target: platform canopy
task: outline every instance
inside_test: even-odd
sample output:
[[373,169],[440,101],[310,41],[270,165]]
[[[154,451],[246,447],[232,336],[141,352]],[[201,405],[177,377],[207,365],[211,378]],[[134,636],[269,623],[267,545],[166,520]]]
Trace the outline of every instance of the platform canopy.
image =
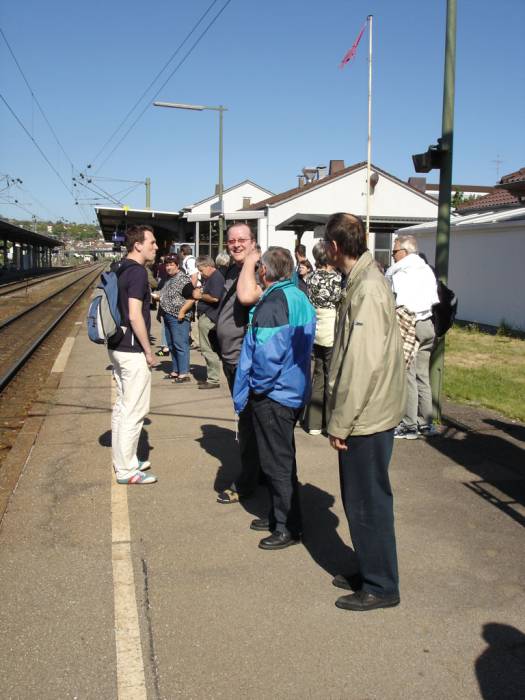
[[0,219],[0,239],[14,243],[51,248],[65,245],[64,243],[56,238],[33,232],[27,229],[14,225]]
[[151,225],[154,229],[157,239],[166,240],[177,240],[184,229],[185,222],[181,218],[179,212],[158,211],[151,209],[135,209],[116,207],[97,207],[95,211],[105,240],[109,242],[114,241],[114,235],[117,231],[123,234],[128,227],[136,225]]
[[[316,230],[316,227],[325,225],[330,217],[328,214],[319,214],[297,213],[276,226],[276,230],[290,230],[302,235],[306,231]],[[435,218],[423,217],[404,217],[372,216],[370,219],[371,227],[378,233],[391,233],[400,228],[416,224],[435,221]]]

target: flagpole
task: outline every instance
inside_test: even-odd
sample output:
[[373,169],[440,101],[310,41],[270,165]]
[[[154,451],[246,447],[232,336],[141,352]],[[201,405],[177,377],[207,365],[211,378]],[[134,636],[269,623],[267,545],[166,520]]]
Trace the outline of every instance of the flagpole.
[[367,171],[366,228],[366,235],[369,249],[374,256],[375,252],[375,235],[370,233],[370,190],[371,168],[371,133],[372,111],[372,33],[373,15],[369,15],[367,18],[369,26],[369,65],[368,88],[368,130],[367,153]]

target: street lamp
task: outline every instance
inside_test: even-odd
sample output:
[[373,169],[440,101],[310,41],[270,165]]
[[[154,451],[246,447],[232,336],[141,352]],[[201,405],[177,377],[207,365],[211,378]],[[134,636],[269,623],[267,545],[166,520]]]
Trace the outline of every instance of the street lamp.
[[219,208],[219,252],[223,251],[224,225],[223,196],[223,115],[224,111],[228,111],[226,107],[222,106],[211,106],[155,101],[153,105],[159,107],[163,107],[188,110],[199,111],[210,110],[219,112],[219,181],[218,186]]

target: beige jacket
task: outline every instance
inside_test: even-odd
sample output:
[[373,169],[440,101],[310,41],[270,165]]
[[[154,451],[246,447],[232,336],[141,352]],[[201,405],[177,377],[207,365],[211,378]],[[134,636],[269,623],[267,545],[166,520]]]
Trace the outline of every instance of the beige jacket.
[[399,423],[405,411],[406,395],[406,378],[402,342],[396,318],[393,294],[369,252],[365,252],[359,259],[350,273],[344,294],[340,302],[337,313],[334,343],[329,376],[329,413],[328,434],[344,439],[351,436],[367,435],[393,428]]

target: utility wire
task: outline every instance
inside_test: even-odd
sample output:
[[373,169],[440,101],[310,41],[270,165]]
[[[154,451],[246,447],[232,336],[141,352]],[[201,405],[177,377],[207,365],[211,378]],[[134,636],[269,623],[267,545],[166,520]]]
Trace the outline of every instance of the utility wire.
[[[227,0],[223,6],[202,32],[160,87],[151,99],[155,99],[187,59],[223,12],[232,0]],[[97,173],[102,168],[128,135],[149,107],[149,101],[121,138],[116,144],[98,168]]]
[[70,189],[58,171],[49,159],[35,139],[31,134],[23,123],[11,107],[3,95],[0,92],[0,98],[4,103],[15,119],[33,143],[44,159],[49,166],[57,176],[64,186],[70,195],[73,195]]
[[55,139],[62,152],[72,167],[74,166],[68,154],[65,150],[56,133],[43,109],[32,88],[14,53],[14,52],[7,39],[4,32],[0,26],[0,33],[3,38],[12,57],[25,82],[30,93],[44,119]]
[[136,109],[153,86],[162,74],[177,55],[211,10],[218,0],[213,0],[209,6],[199,19],[162,68],[134,104],[123,119],[103,145],[90,163],[93,164],[95,163],[123,126],[131,115]]

